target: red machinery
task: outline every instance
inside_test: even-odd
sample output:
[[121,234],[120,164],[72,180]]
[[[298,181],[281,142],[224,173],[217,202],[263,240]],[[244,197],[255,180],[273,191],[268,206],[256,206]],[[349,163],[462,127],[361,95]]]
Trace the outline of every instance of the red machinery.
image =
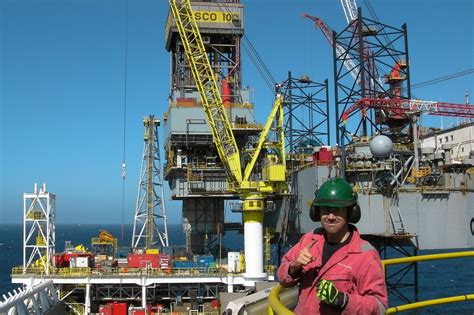
[[415,113],[423,113],[432,115],[474,118],[474,105],[470,104],[458,104],[441,102],[407,99],[378,99],[362,98],[344,112],[342,115],[342,120],[346,121],[351,116],[358,110],[364,110],[368,108],[372,108],[390,112],[396,116],[404,116]]
[[155,268],[168,269],[170,266],[170,256],[165,254],[140,254],[137,253],[133,254],[128,254],[128,267],[135,268]]

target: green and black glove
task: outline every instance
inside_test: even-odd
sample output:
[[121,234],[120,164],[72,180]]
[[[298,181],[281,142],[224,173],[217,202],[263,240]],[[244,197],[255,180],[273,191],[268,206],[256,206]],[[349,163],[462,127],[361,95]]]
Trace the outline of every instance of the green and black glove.
[[348,301],[348,297],[347,294],[338,291],[337,289],[331,281],[325,280],[324,279],[320,282],[317,293],[317,298],[321,301],[330,305],[337,307],[341,309],[345,307]]

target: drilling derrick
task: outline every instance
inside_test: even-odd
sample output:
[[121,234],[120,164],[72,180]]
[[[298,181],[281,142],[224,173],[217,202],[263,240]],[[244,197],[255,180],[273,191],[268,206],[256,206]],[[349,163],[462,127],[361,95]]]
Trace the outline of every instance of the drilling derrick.
[[[132,239],[132,250],[139,248],[144,248],[149,249],[158,246],[168,246],[168,242],[166,212],[164,201],[163,182],[160,168],[161,164],[159,149],[158,128],[160,124],[160,120],[152,116],[145,117],[143,121],[145,129],[144,136],[144,145],[138,192],[135,215]],[[158,186],[159,192],[155,191]]]
[[[203,98],[200,94],[187,58],[184,44],[180,37],[171,12],[167,18],[165,45],[171,56],[171,81],[168,110],[164,117],[166,162],[164,175],[170,186],[172,200],[182,200],[182,214],[188,249],[196,254],[203,253],[207,254],[213,242],[224,229],[224,210],[225,200],[238,199],[238,194],[230,188],[227,179],[229,174],[225,169],[233,169],[237,175],[241,170],[238,152],[224,152],[230,158],[224,161],[219,156],[203,107]],[[212,125],[225,135],[234,134],[222,137],[223,148],[242,148],[249,139],[258,135],[263,127],[254,121],[253,105],[250,101],[249,89],[242,86],[241,79],[240,45],[244,30],[243,5],[235,1],[209,1],[205,2],[191,1],[192,6],[206,54],[210,63],[211,73],[199,73],[206,85],[205,89],[210,92],[205,96],[213,101],[210,116],[217,115],[223,118],[222,105],[231,127],[230,132],[221,125]],[[211,76],[215,80],[217,85],[210,88]]]
[[[358,123],[346,126],[347,117],[342,115],[345,111],[362,98],[391,99],[411,99],[410,85],[407,28],[405,24],[398,28],[394,27],[363,17],[360,8],[355,19],[351,18],[348,26],[340,34],[333,33],[333,44],[336,110],[336,135],[337,143],[352,141],[352,136],[369,136],[377,131],[388,135],[395,141],[407,141],[408,137],[406,128],[410,126],[410,118],[406,115],[392,111],[373,109],[360,111],[360,119]],[[353,69],[346,69],[348,60],[356,66],[356,80],[352,79],[354,73]],[[341,47],[342,55],[335,47]]]

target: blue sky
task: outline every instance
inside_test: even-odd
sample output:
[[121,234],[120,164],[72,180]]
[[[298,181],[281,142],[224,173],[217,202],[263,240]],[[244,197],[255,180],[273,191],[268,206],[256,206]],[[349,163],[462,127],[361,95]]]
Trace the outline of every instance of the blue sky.
[[[126,0],[1,0],[0,5],[0,223],[20,223],[22,219],[22,193],[33,191],[33,184],[46,182],[49,190],[57,195],[57,223],[122,223],[122,187],[121,168],[124,144],[124,99]],[[327,78],[332,86],[332,51],[321,33],[299,15],[304,12],[321,17],[336,31],[342,30],[346,23],[340,1],[334,0],[253,0],[241,0],[246,6],[245,17],[246,34],[275,78],[280,81],[285,79],[289,69],[296,76],[307,74],[320,83]],[[129,0],[127,100],[125,143],[128,176],[125,182],[124,223],[133,223],[134,209],[142,151],[143,117],[152,114],[161,118],[166,109],[169,90],[169,55],[164,48],[164,27],[169,8],[165,0]],[[474,42],[473,2],[469,0],[401,0],[397,1],[371,0],[371,4],[381,22],[398,27],[407,22],[412,84],[473,68]],[[474,96],[473,74],[414,90],[416,97],[428,100],[462,103],[466,89]],[[263,123],[271,105],[272,95],[248,57],[243,54],[243,84],[253,87],[258,120]],[[180,223],[180,202],[170,202],[167,197],[169,222]],[[432,124],[440,124],[440,118],[431,119]],[[444,119],[444,125],[454,122]],[[364,0],[357,3],[365,8]]]

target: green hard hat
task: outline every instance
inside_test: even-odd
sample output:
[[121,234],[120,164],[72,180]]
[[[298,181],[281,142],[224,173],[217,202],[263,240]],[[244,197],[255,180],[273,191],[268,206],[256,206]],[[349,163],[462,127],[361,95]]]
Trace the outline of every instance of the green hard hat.
[[348,182],[341,178],[334,178],[327,180],[317,191],[316,189],[315,198],[313,204],[315,206],[342,207],[345,207],[353,205],[357,203],[357,194],[353,191],[352,187]]

